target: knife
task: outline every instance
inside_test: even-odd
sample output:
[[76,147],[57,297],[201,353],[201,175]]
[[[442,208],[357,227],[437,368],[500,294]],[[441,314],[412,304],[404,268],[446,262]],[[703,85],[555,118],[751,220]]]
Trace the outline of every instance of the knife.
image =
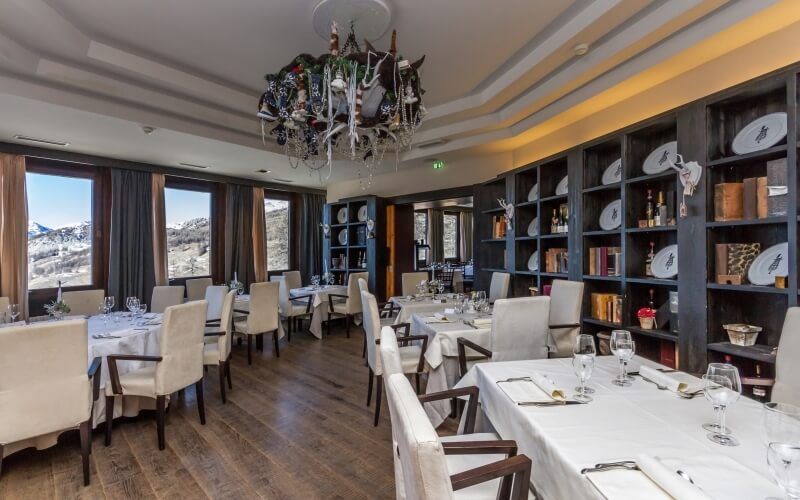
[[555,406],[575,405],[579,405],[586,404],[581,402],[572,400],[566,401],[560,401],[540,402],[536,401],[520,402],[516,403],[520,406],[548,407]]

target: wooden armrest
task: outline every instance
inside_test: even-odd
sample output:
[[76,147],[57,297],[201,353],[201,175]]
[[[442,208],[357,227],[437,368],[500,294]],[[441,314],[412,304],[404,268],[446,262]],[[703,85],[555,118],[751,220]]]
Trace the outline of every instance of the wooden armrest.
[[110,380],[112,384],[112,392],[115,394],[122,394],[122,390],[117,367],[117,361],[136,361],[159,362],[164,358],[160,356],[124,355],[109,355],[107,358]]
[[227,332],[224,330],[215,330],[217,331],[206,332],[204,333],[204,337],[217,337],[226,335]]
[[396,336],[397,335],[398,331],[402,329],[406,330],[403,334],[404,337],[409,335],[410,333],[410,323],[398,323],[400,324],[389,325],[395,332]]
[[234,312],[237,313],[243,314],[245,315],[249,315],[251,311],[247,310],[234,309]]
[[453,389],[432,393],[421,395],[419,397],[420,402],[423,403],[446,399],[454,398],[464,396],[469,396],[465,421],[464,434],[473,434],[475,425],[478,403],[479,390],[477,386],[462,387],[464,388]]
[[528,498],[531,468],[531,461],[526,455],[517,455],[456,474],[450,476],[452,486],[455,491],[503,477],[497,498],[509,498],[513,500],[523,500]]
[[571,324],[565,324],[549,325],[549,329],[553,329],[570,328],[580,327],[582,325],[579,323],[573,323]]
[[297,301],[301,301],[306,300],[306,314],[311,314],[313,299],[314,295],[310,294],[306,294],[304,295],[299,295],[294,297],[290,297],[291,302]]
[[458,356],[460,377],[462,377],[466,374],[467,370],[466,348],[468,347],[473,350],[487,357],[491,357],[492,353],[490,350],[478,345],[477,344],[462,337],[457,337]]
[[92,401],[96,401],[99,396],[100,376],[96,376],[101,367],[102,363],[102,357],[95,357],[92,362],[88,369],[87,374],[92,383],[92,393],[93,397]]
[[215,326],[221,323],[221,319],[212,319],[206,321],[206,326]]
[[747,386],[759,386],[772,387],[775,383],[775,379],[766,378],[750,377],[741,377],[741,384]]
[[[417,369],[418,374],[423,372],[424,366],[424,357],[427,347],[428,339],[427,335],[406,335],[397,340],[399,342],[418,341],[422,341],[422,345],[419,359]],[[380,344],[380,339],[376,339],[376,344]],[[402,325],[390,325],[394,328],[396,326],[404,326]],[[396,328],[395,331],[396,334]]]
[[[383,317],[391,317],[396,313],[394,312],[400,309],[396,305],[393,301],[388,301],[386,302],[378,303],[379,314]],[[388,313],[388,315],[384,316],[383,315]],[[388,305],[388,310],[387,308]]]
[[350,296],[345,295],[330,293],[328,296],[329,313],[333,314],[334,312],[334,300],[332,299],[337,298],[342,299],[346,301],[349,297]]
[[451,455],[478,454],[504,454],[509,457],[517,455],[517,443],[513,440],[491,440],[487,441],[473,441],[441,442],[445,455]]

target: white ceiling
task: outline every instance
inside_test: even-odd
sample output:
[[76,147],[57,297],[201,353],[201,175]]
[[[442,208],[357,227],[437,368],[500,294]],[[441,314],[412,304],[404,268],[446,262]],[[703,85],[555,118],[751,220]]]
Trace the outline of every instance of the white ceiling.
[[[321,187],[319,179],[291,169],[272,140],[262,145],[260,124],[254,115],[265,73],[277,71],[301,51],[317,55],[327,51],[327,42],[314,33],[311,16],[317,0],[0,0],[0,141],[14,142],[15,133],[71,142],[69,150],[176,166],[182,161],[212,166],[211,172],[268,180],[273,177],[293,179],[298,185]],[[411,149],[405,160],[421,159],[507,140],[602,91],[769,7],[778,0],[390,0],[400,53],[411,60],[427,55],[422,71],[428,117],[418,134],[417,144],[438,141],[433,147]],[[356,168],[339,168],[329,182],[355,178]],[[578,43],[590,43],[591,51],[577,58],[572,49]],[[141,134],[141,124],[158,128],[150,137]],[[388,34],[373,43],[379,48],[388,46]],[[273,170],[272,175],[255,174],[261,168]]]

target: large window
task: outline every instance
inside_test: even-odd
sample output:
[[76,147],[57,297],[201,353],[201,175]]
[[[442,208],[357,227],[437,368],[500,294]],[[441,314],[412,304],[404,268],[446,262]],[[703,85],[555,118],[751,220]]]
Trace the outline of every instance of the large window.
[[92,243],[93,227],[92,220],[93,180],[89,178],[34,173],[28,172],[26,176],[28,207],[28,289],[55,288],[60,280],[64,287],[93,285],[92,265]]
[[290,203],[288,199],[271,198],[266,197],[264,203],[267,243],[268,263],[268,271],[290,270]]
[[414,237],[415,241],[427,241],[427,212],[423,211],[415,211],[414,216]]
[[459,258],[459,213],[445,212],[443,215],[443,251],[445,259],[456,260]]
[[179,278],[211,275],[210,265],[211,247],[209,224],[211,209],[211,193],[184,189],[165,188],[165,207],[167,230],[168,269],[170,278]]

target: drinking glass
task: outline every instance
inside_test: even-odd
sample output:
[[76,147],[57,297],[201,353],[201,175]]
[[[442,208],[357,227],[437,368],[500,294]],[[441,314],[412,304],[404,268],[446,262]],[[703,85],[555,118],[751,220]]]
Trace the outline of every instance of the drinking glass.
[[[592,335],[580,334],[576,337],[573,349],[573,355],[591,355],[592,357],[596,357],[596,348],[594,338]],[[589,387],[584,384],[582,390],[583,393],[588,394],[592,394],[596,391],[593,388]],[[575,390],[580,391],[582,387],[576,387]]]
[[316,289],[319,287],[320,281],[320,276],[318,275],[313,275],[311,278],[311,284],[314,289]]
[[440,296],[443,294],[445,288],[444,283],[440,281],[437,286],[437,290]]
[[[726,363],[710,363],[707,368],[706,375],[719,376],[729,379],[731,390],[741,394],[741,382],[739,376],[738,369],[733,365]],[[719,426],[719,417],[716,423],[711,423],[703,424],[703,428],[710,432],[722,434],[731,434],[730,429]],[[720,407],[714,406],[715,411],[721,411]]]
[[767,460],[770,471],[778,484],[784,491],[790,499],[800,499],[800,446],[784,443],[774,442],[769,444],[767,452]]
[[108,313],[112,312],[114,308],[115,304],[115,297],[113,296],[109,296],[104,298],[104,303]]
[[768,402],[763,405],[763,424],[765,444],[776,442],[796,445],[800,446],[800,407],[788,403]]
[[705,396],[715,409],[717,420],[717,424],[703,424],[703,428],[710,431],[707,437],[712,441],[724,446],[736,446],[740,443],[731,435],[731,431],[725,426],[725,412],[727,407],[735,402],[740,397],[741,387],[737,370],[733,367],[734,371],[726,370],[715,370],[714,374],[703,375],[704,391]]
[[612,381],[614,385],[626,387],[631,385],[630,377],[627,376],[627,362],[633,357],[635,347],[630,332],[625,330],[613,330],[610,342],[610,347],[613,354],[618,358],[620,366],[620,372],[617,378]]
[[16,318],[18,317],[20,313],[19,304],[10,304],[8,307],[8,311],[11,318],[11,323],[16,322]]
[[575,396],[575,400],[583,402],[588,402],[592,400],[587,389],[586,384],[592,374],[595,360],[596,350],[593,336],[582,334],[577,336],[573,351],[573,368],[580,381],[580,386],[574,389],[579,393]]

